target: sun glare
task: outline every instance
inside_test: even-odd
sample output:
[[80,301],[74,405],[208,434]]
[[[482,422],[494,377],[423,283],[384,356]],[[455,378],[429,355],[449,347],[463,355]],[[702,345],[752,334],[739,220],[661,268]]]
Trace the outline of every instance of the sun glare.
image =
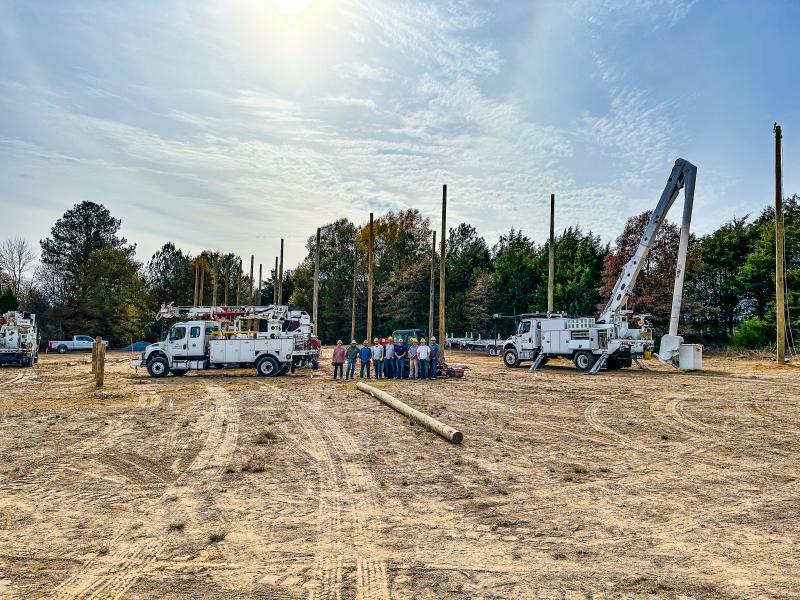
[[309,7],[313,0],[272,0],[273,3],[279,10],[288,15],[297,15]]

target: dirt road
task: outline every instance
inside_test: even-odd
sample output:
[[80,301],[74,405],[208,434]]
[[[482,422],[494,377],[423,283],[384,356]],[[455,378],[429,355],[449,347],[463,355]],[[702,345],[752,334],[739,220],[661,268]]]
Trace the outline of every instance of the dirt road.
[[86,355],[45,356],[35,369],[0,369],[0,598],[260,598],[317,600],[596,598],[796,598],[800,593],[800,369],[734,359],[708,359],[703,373],[686,374],[658,367],[584,376],[558,361],[537,374],[503,368],[500,359],[461,353],[450,358],[470,366],[465,379],[433,382],[378,382],[378,386],[464,432],[464,444],[453,446],[345,383],[332,382],[327,364],[318,372],[264,380],[247,370],[155,379],[131,372],[126,356],[109,353],[105,389],[93,388]]

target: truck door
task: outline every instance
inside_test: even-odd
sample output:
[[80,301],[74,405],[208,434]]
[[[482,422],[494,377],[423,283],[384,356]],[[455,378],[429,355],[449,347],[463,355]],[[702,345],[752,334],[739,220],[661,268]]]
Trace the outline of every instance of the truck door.
[[533,339],[532,337],[535,333],[535,329],[532,327],[533,321],[527,319],[520,322],[518,330],[518,334],[522,350],[533,350]]
[[177,325],[172,327],[168,339],[168,349],[172,358],[184,358],[188,356],[187,341],[187,327],[184,325]]
[[200,357],[205,355],[205,343],[204,326],[201,324],[190,324],[189,328],[188,351],[188,356],[193,357]]
[[74,341],[74,350],[90,350],[94,342],[94,339],[88,336],[84,336],[75,336]]

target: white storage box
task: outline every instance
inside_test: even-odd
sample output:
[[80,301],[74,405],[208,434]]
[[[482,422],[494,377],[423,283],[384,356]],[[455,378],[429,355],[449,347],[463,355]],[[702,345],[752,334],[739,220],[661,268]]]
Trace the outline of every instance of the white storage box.
[[702,370],[703,366],[703,357],[702,353],[703,347],[701,344],[681,344],[679,348],[679,368],[687,370]]

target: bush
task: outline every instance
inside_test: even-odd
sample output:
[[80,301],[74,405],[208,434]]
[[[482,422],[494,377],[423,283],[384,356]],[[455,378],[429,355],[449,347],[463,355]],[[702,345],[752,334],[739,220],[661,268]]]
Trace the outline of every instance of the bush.
[[740,324],[731,339],[731,345],[738,348],[762,348],[774,341],[775,329],[774,324],[770,324],[758,317],[754,317]]

